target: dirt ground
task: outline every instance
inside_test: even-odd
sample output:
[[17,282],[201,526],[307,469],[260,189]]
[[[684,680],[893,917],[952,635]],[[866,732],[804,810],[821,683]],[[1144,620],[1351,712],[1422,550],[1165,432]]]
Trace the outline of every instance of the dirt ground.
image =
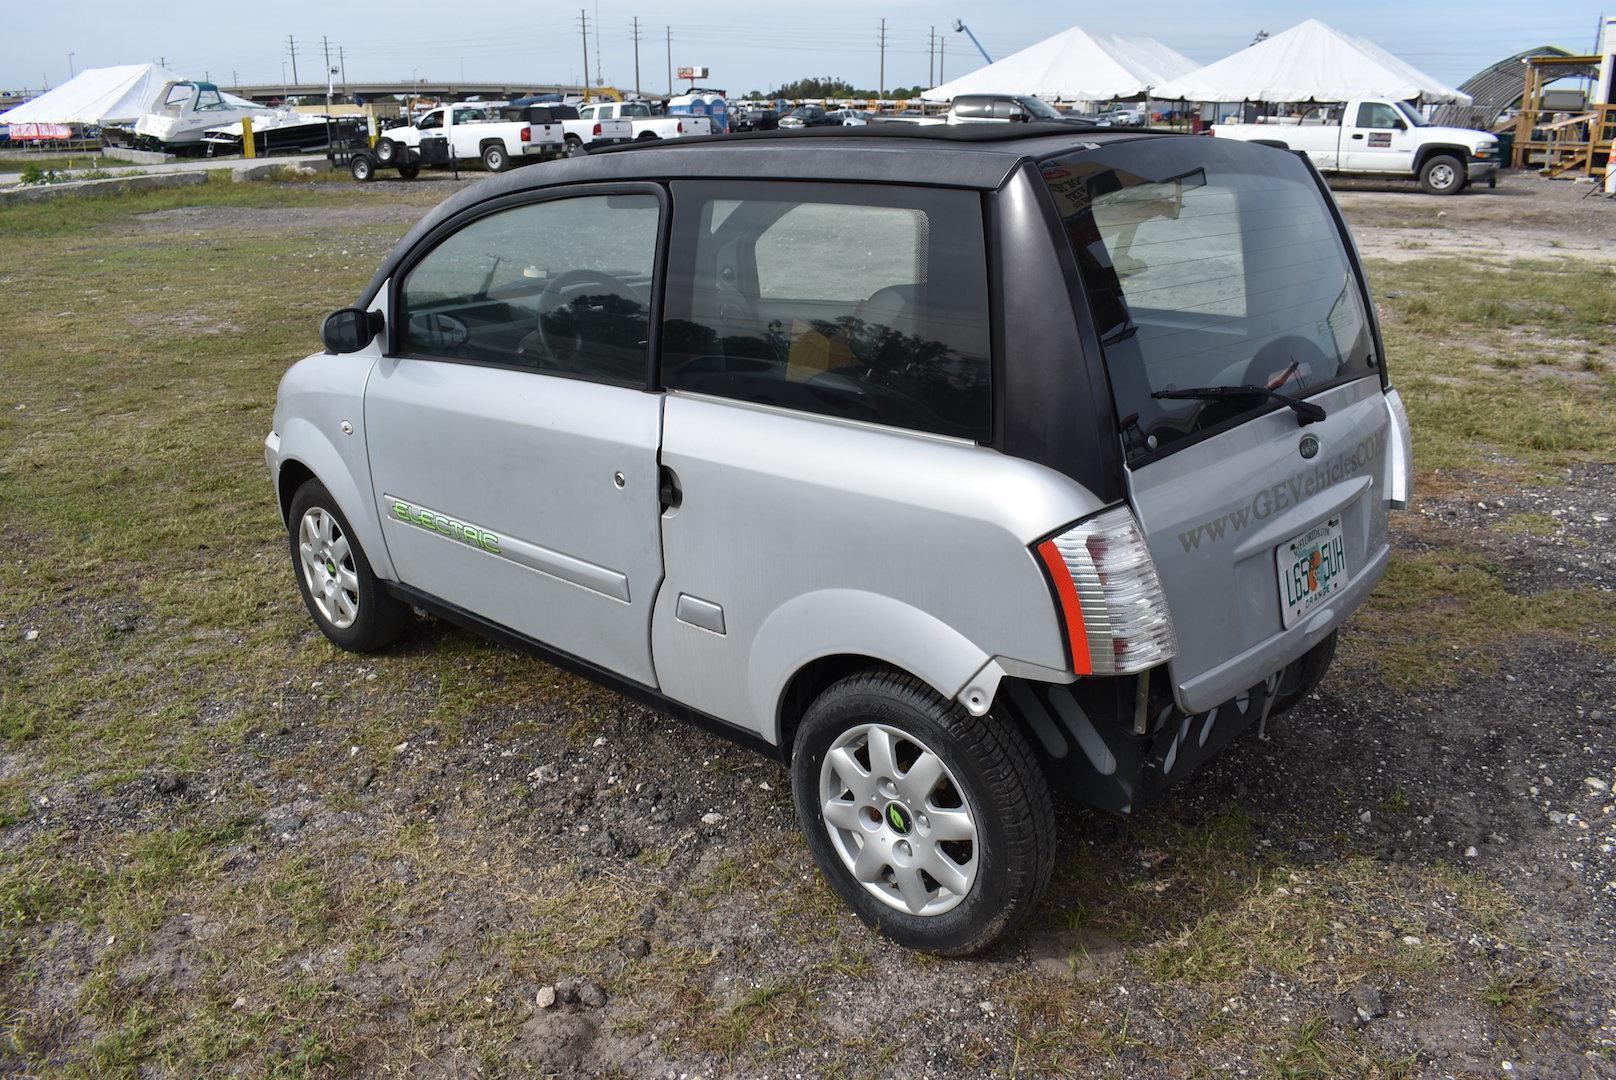
[[[277,375],[313,334],[313,309],[292,311],[283,351],[230,342],[286,304],[212,314],[142,275],[158,244],[225,261],[234,245],[283,242],[253,257],[263,292],[338,307],[447,183],[388,183],[302,206],[185,205],[131,217],[107,240],[39,240],[37,258],[103,267],[87,282],[38,296],[22,263],[0,268],[0,284],[55,312],[89,288],[120,335],[172,329],[195,355],[117,370],[160,405],[93,405],[98,390],[18,382],[43,366],[120,348],[99,340],[54,358],[41,322],[25,348],[0,352],[7,396],[0,433],[0,677],[0,1074],[27,1076],[1147,1077],[1616,1077],[1616,574],[1616,442],[1510,441],[1410,391],[1415,423],[1463,435],[1463,456],[1421,465],[1419,501],[1395,522],[1399,570],[1345,633],[1336,667],[1319,691],[1259,738],[1247,737],[1131,821],[1064,805],[1057,878],[1030,926],[984,958],[940,962],[874,937],[837,903],[807,859],[783,768],[540,664],[426,620],[388,654],[349,657],[327,647],[298,605],[257,449]],[[1573,267],[1615,297],[1616,205],[1573,185],[1508,175],[1499,188],[1446,199],[1355,185],[1338,195],[1365,255],[1395,285],[1385,313],[1390,362],[1438,389],[1472,361],[1520,395],[1549,378],[1570,409],[1609,416],[1616,351],[1606,331],[1476,313],[1474,325],[1420,306],[1410,281],[1528,258]],[[76,500],[75,457],[98,429],[131,432],[118,464],[89,455],[104,483],[138,485],[193,449],[169,445],[215,409],[197,388],[226,366],[263,397],[236,401],[201,470],[167,486],[163,504],[218,516],[218,529],[126,545],[35,478],[57,469]],[[216,607],[171,599],[171,568],[191,566],[228,594]],[[1513,369],[1472,336],[1501,351],[1520,340],[1572,361]],[[94,548],[53,570],[64,536]],[[62,684],[84,679],[94,690],[63,700]]]

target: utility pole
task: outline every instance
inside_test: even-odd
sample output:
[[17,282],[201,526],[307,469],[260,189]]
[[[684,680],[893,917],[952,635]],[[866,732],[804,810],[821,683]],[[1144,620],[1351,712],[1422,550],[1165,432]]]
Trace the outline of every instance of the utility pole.
[[159,59],[159,66],[165,68],[167,67],[166,56],[161,56]]
[[946,36],[938,38],[938,75],[937,86],[946,81],[944,69],[946,46]]
[[599,29],[599,0],[595,0],[595,24],[597,29],[596,42],[596,57],[595,78],[598,83],[604,84],[603,65],[601,61],[601,43]]
[[341,70],[341,81],[345,95],[346,93],[346,82],[345,59],[344,51],[343,47],[339,45],[339,66]]
[[666,27],[667,53],[667,69],[668,95],[671,99],[673,95],[673,67],[671,61],[671,24]]
[[878,99],[885,99],[884,62],[886,43],[886,21],[883,17],[880,21],[879,40],[879,88]]
[[637,96],[641,96],[640,73],[640,60],[639,47],[641,39],[637,16],[633,20],[633,29],[632,33],[634,48],[635,92]]
[[288,39],[289,52],[291,60],[292,80],[293,84],[299,84],[296,65],[296,49],[295,38],[289,34]]
[[232,87],[239,87],[240,85],[237,69],[232,69]]
[[583,45],[583,102],[588,103],[590,99],[589,57],[588,40],[588,19],[586,9],[580,8],[579,24]]
[[70,79],[75,76],[76,73],[74,69],[74,59],[75,53],[71,51],[68,54],[70,74]]
[[935,25],[929,29],[928,42],[928,88],[937,85],[935,78],[936,54],[936,36]]

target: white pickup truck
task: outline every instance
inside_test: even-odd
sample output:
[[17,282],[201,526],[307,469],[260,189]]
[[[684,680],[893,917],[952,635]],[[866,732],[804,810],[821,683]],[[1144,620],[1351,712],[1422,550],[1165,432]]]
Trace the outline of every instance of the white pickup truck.
[[601,102],[582,105],[578,110],[580,117],[586,120],[625,120],[632,126],[633,138],[637,140],[661,139],[714,134],[711,117],[686,115],[676,116],[654,116],[649,106],[640,101],[625,102]]
[[628,120],[581,116],[577,106],[559,103],[539,103],[525,105],[515,104],[502,107],[500,113],[507,119],[521,119],[536,123],[558,124],[564,129],[564,142],[569,153],[627,142],[634,138],[634,129]]
[[1484,180],[1494,187],[1500,165],[1498,139],[1484,131],[1431,126],[1418,111],[1401,101],[1368,99],[1317,107],[1301,117],[1284,118],[1270,117],[1256,123],[1215,124],[1210,131],[1215,137],[1238,139],[1304,153],[1325,174],[1417,179],[1425,192],[1441,196],[1461,193],[1472,182]]
[[567,151],[566,134],[561,124],[533,124],[527,120],[502,120],[488,108],[474,104],[457,104],[429,110],[412,125],[387,129],[379,136],[374,152],[377,163],[384,166],[398,165],[402,169],[419,164],[422,139],[440,137],[446,139],[450,156],[457,160],[480,159],[489,172],[502,172],[516,164],[559,156]]

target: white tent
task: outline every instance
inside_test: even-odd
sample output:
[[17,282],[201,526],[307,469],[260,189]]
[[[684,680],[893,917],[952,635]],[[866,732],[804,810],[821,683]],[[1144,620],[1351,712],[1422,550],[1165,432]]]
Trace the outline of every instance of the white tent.
[[130,124],[150,109],[166,83],[183,78],[154,63],[87,69],[61,85],[0,115],[0,124],[74,124],[93,125]]
[[1194,68],[1193,62],[1153,39],[1094,34],[1074,26],[956,79],[923,92],[925,101],[945,101],[967,93],[1015,93],[1062,101],[1104,101],[1141,95],[1157,84],[1181,76]]
[[1469,96],[1432,78],[1367,39],[1339,31],[1312,18],[1227,57],[1154,88],[1153,97],[1212,102],[1260,101],[1273,102],[1338,102],[1367,96],[1435,103],[1470,104]]

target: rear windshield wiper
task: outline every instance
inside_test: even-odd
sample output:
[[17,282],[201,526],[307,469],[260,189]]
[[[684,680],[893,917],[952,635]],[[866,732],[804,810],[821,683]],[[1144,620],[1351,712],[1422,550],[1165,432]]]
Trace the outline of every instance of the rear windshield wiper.
[[1322,407],[1266,387],[1250,384],[1242,385],[1173,389],[1153,392],[1151,396],[1156,399],[1190,399],[1211,400],[1248,397],[1262,397],[1276,400],[1286,405],[1297,414],[1300,426],[1324,420],[1328,414]]

